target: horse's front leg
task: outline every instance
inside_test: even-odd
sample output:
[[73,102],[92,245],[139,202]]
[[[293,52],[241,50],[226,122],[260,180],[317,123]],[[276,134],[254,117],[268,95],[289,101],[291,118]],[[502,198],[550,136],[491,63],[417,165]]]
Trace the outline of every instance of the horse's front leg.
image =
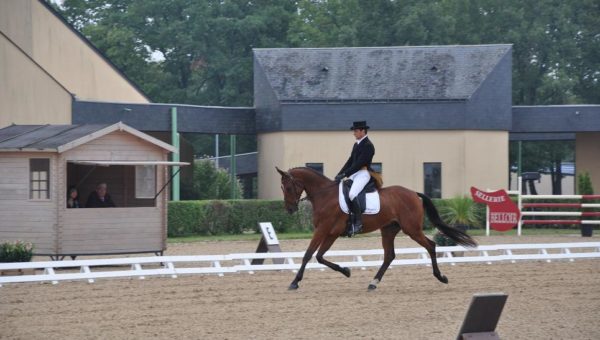
[[303,278],[304,271],[307,263],[309,262],[312,257],[314,253],[321,243],[324,237],[319,232],[317,229],[314,234],[312,239],[303,257],[302,264],[297,273],[294,279],[290,285],[288,289],[291,290],[295,290],[299,288],[298,284]]
[[329,261],[325,260],[323,256],[330,248],[335,241],[340,235],[336,235],[328,234],[325,238],[321,244],[318,252],[316,256],[317,261],[336,271],[340,272],[347,277],[351,277],[351,272],[350,268],[344,267],[339,266],[339,265]]

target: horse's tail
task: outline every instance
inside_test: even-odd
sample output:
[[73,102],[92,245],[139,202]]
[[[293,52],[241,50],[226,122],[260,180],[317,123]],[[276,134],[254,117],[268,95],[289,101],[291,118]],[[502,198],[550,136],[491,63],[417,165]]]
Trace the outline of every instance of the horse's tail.
[[445,235],[459,244],[468,247],[476,247],[477,243],[469,235],[462,231],[458,229],[449,226],[441,219],[437,210],[430,198],[423,194],[417,192],[417,194],[422,200],[427,216],[432,224]]

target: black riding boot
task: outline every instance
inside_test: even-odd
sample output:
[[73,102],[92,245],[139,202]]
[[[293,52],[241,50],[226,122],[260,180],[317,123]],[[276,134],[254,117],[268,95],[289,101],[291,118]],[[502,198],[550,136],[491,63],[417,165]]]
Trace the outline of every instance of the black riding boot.
[[360,203],[357,197],[352,202],[352,208],[351,206],[353,218],[352,221],[353,222],[349,232],[348,231],[348,236],[350,237],[361,232],[363,227],[362,222],[362,213]]

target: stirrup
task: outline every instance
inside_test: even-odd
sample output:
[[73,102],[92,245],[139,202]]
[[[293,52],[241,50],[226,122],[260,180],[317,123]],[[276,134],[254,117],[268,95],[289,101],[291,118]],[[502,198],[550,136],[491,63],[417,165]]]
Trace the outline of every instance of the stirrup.
[[348,231],[349,237],[351,237],[358,234],[362,232],[363,228],[363,226],[361,223],[358,227],[353,224],[351,227],[349,233]]

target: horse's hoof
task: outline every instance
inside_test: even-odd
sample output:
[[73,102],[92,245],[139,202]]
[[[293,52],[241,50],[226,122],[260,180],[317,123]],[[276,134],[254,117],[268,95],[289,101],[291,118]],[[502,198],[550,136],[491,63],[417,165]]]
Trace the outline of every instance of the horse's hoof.
[[292,283],[288,288],[288,290],[297,290],[299,287],[300,286],[296,283]]
[[439,281],[445,284],[448,284],[448,280],[446,276],[442,275],[439,277],[437,277]]
[[377,286],[373,284],[369,284],[368,287],[368,291],[374,291],[377,287]]
[[343,267],[341,270],[343,274],[344,275],[349,278],[351,276],[351,272],[350,268],[346,267]]

